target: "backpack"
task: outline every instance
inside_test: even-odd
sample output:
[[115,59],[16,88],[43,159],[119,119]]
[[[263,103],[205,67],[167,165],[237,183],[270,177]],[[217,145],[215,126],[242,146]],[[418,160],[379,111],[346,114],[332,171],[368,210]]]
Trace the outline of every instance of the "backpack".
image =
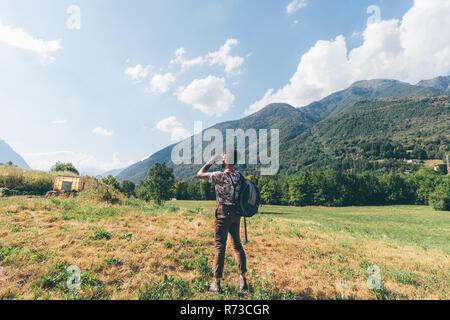
[[[259,189],[255,183],[247,179],[241,174],[239,173],[240,177],[237,183],[233,185],[234,194],[233,197],[233,201],[237,206],[237,214],[243,217],[251,217],[255,215],[258,211],[260,203],[260,193]],[[239,183],[241,186],[238,194],[236,196],[236,187]]]

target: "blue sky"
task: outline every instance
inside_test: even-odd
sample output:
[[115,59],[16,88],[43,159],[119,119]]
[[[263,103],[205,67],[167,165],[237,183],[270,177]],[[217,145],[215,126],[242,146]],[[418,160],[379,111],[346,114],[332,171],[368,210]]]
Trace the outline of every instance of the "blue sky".
[[[431,6],[420,0],[327,1],[323,0],[265,1],[256,0],[190,1],[32,0],[1,0],[0,8],[0,137],[12,145],[34,168],[47,169],[57,160],[72,161],[83,171],[92,174],[127,165],[140,160],[192,131],[195,120],[202,120],[205,127],[223,121],[241,118],[274,101],[285,102],[300,107],[363,78],[388,77],[410,82],[449,73],[449,40],[432,32],[444,22],[449,9],[444,0],[438,0]],[[436,25],[427,26],[422,37],[435,36],[429,50],[420,54],[432,61],[424,70],[417,71],[423,63],[418,53],[419,47],[411,35],[412,31],[422,25],[419,16],[436,21]],[[69,29],[66,22],[72,15],[66,12],[71,4],[80,8],[80,29]],[[371,4],[379,7],[382,19],[369,24],[367,10]],[[400,69],[398,61],[411,61]]]

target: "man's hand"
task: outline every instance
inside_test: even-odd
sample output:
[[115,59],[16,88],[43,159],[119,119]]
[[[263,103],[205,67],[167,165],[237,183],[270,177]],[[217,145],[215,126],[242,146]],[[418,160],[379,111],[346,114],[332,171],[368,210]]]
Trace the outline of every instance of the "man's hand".
[[224,158],[224,156],[220,154],[218,154],[213,156],[212,156],[208,163],[213,164],[219,162],[223,162]]
[[217,154],[219,155],[215,155],[201,168],[197,174],[197,177],[203,180],[208,181],[208,177],[207,173],[212,165],[217,162],[219,161],[223,161],[223,155]]

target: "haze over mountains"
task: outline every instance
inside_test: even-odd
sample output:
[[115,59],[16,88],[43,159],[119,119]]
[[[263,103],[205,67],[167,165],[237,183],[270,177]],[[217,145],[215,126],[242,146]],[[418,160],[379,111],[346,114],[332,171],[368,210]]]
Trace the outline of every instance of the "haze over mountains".
[[115,169],[107,171],[108,172],[104,172],[100,174],[99,175],[99,176],[104,177],[108,177],[109,175],[116,176],[121,173],[124,169],[125,168],[118,168],[120,169]]
[[[224,133],[226,129],[280,129],[280,174],[292,174],[303,168],[347,168],[352,162],[348,155],[357,152],[365,155],[365,169],[378,169],[378,159],[404,158],[416,156],[433,158],[441,155],[444,149],[450,149],[450,104],[448,96],[449,76],[419,82],[413,85],[395,80],[380,79],[356,82],[345,90],[334,93],[324,99],[301,108],[295,108],[287,104],[270,104],[258,112],[239,120],[220,123],[211,127]],[[174,169],[176,178],[192,180],[200,165],[174,165],[171,160],[171,155],[174,144],[155,153],[148,158],[125,169],[116,177],[120,180],[130,180],[137,182],[147,176],[147,170],[157,162],[165,162]],[[255,173],[255,166],[239,166],[244,173]],[[435,98],[440,96],[446,96],[439,99]]]

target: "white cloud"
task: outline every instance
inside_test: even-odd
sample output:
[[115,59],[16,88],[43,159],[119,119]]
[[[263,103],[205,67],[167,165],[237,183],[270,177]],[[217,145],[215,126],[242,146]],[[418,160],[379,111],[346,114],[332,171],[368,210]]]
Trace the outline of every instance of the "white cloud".
[[157,95],[163,94],[168,91],[171,85],[175,82],[176,78],[172,73],[167,73],[163,75],[161,74],[156,74],[150,81],[150,87],[148,90]]
[[253,104],[246,110],[246,114],[251,114],[261,109],[268,104],[274,102],[284,102],[299,107],[320,99],[332,93],[346,88],[355,81],[379,78],[388,78],[413,83],[440,75],[447,75],[450,71],[450,42],[448,33],[443,30],[450,30],[450,2],[446,0],[415,0],[413,7],[406,13],[400,21],[396,19],[372,23],[367,26],[363,33],[363,45],[348,52],[345,38],[341,35],[330,41],[319,41],[306,53],[302,56],[297,70],[286,85],[277,91],[269,89],[263,98]]
[[118,153],[114,153],[110,161],[102,161],[91,155],[83,153],[78,153],[70,151],[57,151],[53,152],[31,153],[24,153],[23,155],[28,164],[34,169],[39,170],[48,170],[57,162],[70,162],[79,170],[81,174],[87,174],[96,175],[111,170],[128,166],[134,163],[134,161],[125,162],[119,159]]
[[93,129],[92,133],[104,136],[106,137],[111,136],[113,135],[113,131],[108,130],[101,127],[98,127]]
[[59,125],[64,125],[68,123],[68,121],[66,120],[56,120],[52,121],[52,124]]
[[175,54],[175,58],[170,61],[170,64],[177,64],[181,65],[182,72],[194,66],[200,66],[204,64],[204,58],[200,56],[189,60],[185,58],[186,53],[187,53],[185,49],[184,48],[180,48],[176,50]]
[[9,26],[4,24],[0,20],[0,42],[6,43],[6,44],[20,49],[29,50],[39,54],[42,58],[44,62],[53,62],[54,58],[50,54],[63,49],[62,45],[60,40],[56,40],[46,41],[41,39],[35,38],[27,33],[22,29]]
[[231,49],[239,43],[237,39],[228,39],[224,45],[217,51],[209,53],[207,57],[211,65],[223,65],[225,68],[225,72],[229,74],[235,72],[237,72],[239,67],[244,63],[244,58],[237,56],[230,56]]
[[124,74],[130,77],[133,81],[140,82],[142,81],[147,77],[152,66],[148,65],[145,67],[140,64],[139,64],[134,67],[130,67],[126,68]]
[[200,110],[202,112],[209,115],[215,115],[218,117],[230,109],[233,103],[235,98],[233,94],[226,88],[225,79],[223,78],[218,78],[210,75],[206,78],[193,80],[186,88],[180,86],[175,94],[179,100],[185,103],[193,105],[194,109]]
[[176,142],[182,140],[191,136],[191,133],[185,128],[183,126],[176,118],[175,116],[170,116],[170,117],[163,119],[156,124],[155,128],[163,132],[172,134],[171,135],[171,140]]
[[293,0],[286,6],[286,10],[288,14],[291,14],[296,12],[302,8],[307,6],[307,4],[305,0]]
[[185,56],[187,52],[184,48],[180,48],[176,50],[175,54],[175,58],[170,61],[170,64],[180,64],[182,72],[192,67],[196,66],[200,66],[208,62],[210,66],[216,65],[220,65],[224,67],[225,72],[228,74],[235,73],[239,73],[239,67],[241,67],[245,60],[243,57],[237,56],[233,56],[230,54],[233,47],[237,46],[239,42],[237,39],[228,39],[224,45],[220,47],[217,51],[211,52],[204,56],[205,57],[199,56],[192,59],[186,59]]

